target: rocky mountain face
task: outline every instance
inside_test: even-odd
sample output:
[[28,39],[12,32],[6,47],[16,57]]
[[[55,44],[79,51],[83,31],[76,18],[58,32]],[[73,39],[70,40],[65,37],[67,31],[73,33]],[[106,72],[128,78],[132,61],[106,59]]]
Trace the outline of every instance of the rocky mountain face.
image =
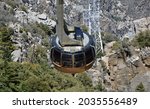
[[100,59],[97,60],[97,66],[94,67],[87,71],[87,74],[92,78],[93,82],[94,85],[98,84],[100,81],[105,88],[105,90],[110,91],[136,91],[137,86],[141,83],[144,85],[145,91],[150,91],[149,81],[150,71],[150,48],[148,47],[141,50],[138,50],[134,48],[130,47],[130,49],[132,53],[131,57],[129,57],[123,56],[126,54],[123,54],[119,51],[114,50],[112,49],[113,45],[116,42],[111,42],[107,44],[106,45],[104,51],[105,51],[105,55]]
[[[106,56],[102,57],[102,59],[105,64],[108,71],[102,78],[103,78],[105,86],[108,90],[115,91],[119,90],[120,91],[135,91],[136,87],[141,83],[143,83],[146,91],[150,91],[149,88],[150,88],[148,84],[149,82],[150,69],[149,64],[150,60],[149,59],[150,57],[149,52],[149,48],[142,49],[141,51],[136,52],[135,48],[130,48],[132,52],[134,52],[130,58],[125,59],[121,58],[117,52],[111,52],[113,53],[107,52],[112,50],[112,43],[105,45]],[[150,12],[149,10],[150,6],[150,2],[147,0],[101,0],[101,8],[102,12],[101,17],[101,27],[102,31],[110,33],[112,33],[117,36],[124,37],[132,37],[139,33],[140,32],[145,30],[150,29]]]
[[[100,21],[101,23],[101,27],[100,27],[103,32],[110,33],[116,36],[123,37],[131,37],[135,35],[141,31],[148,29],[150,29],[150,14],[149,12],[150,8],[150,4],[149,0],[124,0],[98,0],[98,2],[100,2],[101,13],[101,17]],[[90,0],[83,0],[85,1],[79,0],[74,1],[72,0],[65,0],[65,5],[64,3],[65,10],[64,8],[65,16],[64,14],[66,22],[72,25],[81,24],[82,24],[83,10],[86,7]],[[24,4],[25,3],[28,4],[28,8],[35,12],[44,13],[46,13],[50,18],[55,19],[56,19],[56,11],[55,0],[22,0]]]
[[[141,30],[150,29],[150,25],[149,27],[150,21],[150,17],[149,19],[150,13],[149,15],[150,2],[147,0],[111,0],[101,0],[101,8],[103,15],[102,13],[101,24],[102,27],[101,27],[104,32],[107,32],[114,33],[114,35],[119,36],[125,36],[129,37],[133,36],[141,31]],[[140,27],[140,31],[139,29]]]
[[[146,91],[149,91],[149,85],[147,86],[145,81],[149,82],[149,79],[142,79],[146,76],[144,75],[148,75],[150,76],[150,56],[150,51],[149,53],[150,48],[146,48],[141,50],[142,51],[138,51],[133,48],[130,48],[132,53],[132,56],[130,57],[125,57],[125,60],[123,54],[120,53],[122,52],[118,52],[112,51],[108,52],[109,49],[112,50],[111,46],[108,43],[105,49],[106,50],[106,54],[102,59],[106,64],[105,64],[108,70],[108,71],[104,77],[105,82],[104,83],[104,84],[108,84],[109,83],[111,88],[116,91],[116,90],[121,91],[135,91],[136,87],[140,82],[144,83],[144,85],[146,89]],[[138,81],[137,83],[137,79],[138,77]],[[141,76],[138,76],[139,75]]]

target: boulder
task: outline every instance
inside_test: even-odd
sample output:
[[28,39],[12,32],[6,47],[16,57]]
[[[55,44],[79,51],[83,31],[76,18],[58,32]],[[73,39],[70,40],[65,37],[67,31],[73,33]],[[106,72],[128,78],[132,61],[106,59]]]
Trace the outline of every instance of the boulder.
[[113,55],[109,56],[108,65],[111,66],[117,66],[118,63],[117,56],[116,54],[111,54]]
[[148,18],[143,18],[135,20],[134,21],[136,32],[137,34],[141,32],[142,31],[146,31],[144,30],[150,29],[150,17],[146,17]]
[[127,66],[123,63],[121,63],[116,66],[118,66],[118,70],[120,70],[126,67]]
[[47,15],[43,13],[44,14],[39,14],[38,17],[40,20],[47,20]]
[[146,57],[148,58],[143,59],[143,61],[145,65],[146,66],[150,68],[150,57]]
[[135,91],[137,86],[141,83],[143,84],[145,91],[148,91],[149,93],[150,89],[150,72],[147,72],[143,74],[139,74],[134,77],[131,81],[131,86],[130,84],[131,89],[129,90],[134,91]]
[[19,49],[20,50],[16,50],[12,52],[12,60],[15,62],[19,61],[21,54],[21,50]]

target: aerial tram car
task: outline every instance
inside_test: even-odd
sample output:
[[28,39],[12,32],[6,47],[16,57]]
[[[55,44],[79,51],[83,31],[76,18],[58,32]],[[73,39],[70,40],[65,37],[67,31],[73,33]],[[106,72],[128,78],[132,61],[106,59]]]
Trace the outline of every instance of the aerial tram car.
[[51,43],[51,47],[52,45],[50,56],[51,56],[51,60],[53,64],[56,69],[62,72],[74,74],[76,73],[80,73],[85,71],[92,67],[93,63],[94,63],[96,54],[95,53],[95,44],[94,37],[91,36],[84,32],[78,27],[74,27],[74,29],[72,30],[68,30],[67,27],[64,22],[63,13],[63,0],[57,0],[56,5],[57,10],[56,15],[57,13],[56,31],[56,35],[52,38]]

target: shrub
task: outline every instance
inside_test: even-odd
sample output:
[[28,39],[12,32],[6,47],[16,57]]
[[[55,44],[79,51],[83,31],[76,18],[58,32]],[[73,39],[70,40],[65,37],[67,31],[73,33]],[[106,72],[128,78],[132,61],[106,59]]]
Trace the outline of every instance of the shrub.
[[37,27],[38,27],[44,31],[47,35],[51,35],[52,32],[48,26],[42,23],[37,23]]
[[83,25],[81,26],[83,31],[86,32],[88,32],[88,27],[85,25]]
[[105,91],[105,87],[101,84],[103,83],[99,81],[97,85],[94,87],[95,91],[100,92]]
[[2,58],[3,59],[6,61],[11,61],[12,54],[11,56],[11,54],[15,48],[13,44],[14,44],[11,39],[11,38],[14,33],[13,29],[12,28],[4,27],[0,27],[0,52],[1,50],[0,55]]
[[117,50],[121,49],[121,45],[122,46],[120,41],[117,41],[113,44],[112,49],[113,50]]
[[25,6],[21,6],[21,10],[27,13],[28,13],[28,12]]
[[14,10],[18,5],[17,1],[18,2],[19,1],[14,0],[6,0],[6,3],[12,7]]
[[118,37],[115,36],[110,33],[104,32],[102,32],[101,35],[102,35],[102,39],[104,43],[108,43],[114,41],[118,41],[119,40]]
[[142,82],[136,87],[136,91],[139,92],[144,92],[145,90],[143,83]]
[[135,37],[132,42],[134,46],[137,46],[141,48],[148,47],[150,47],[150,30],[146,30],[146,31],[141,32],[136,36]]
[[76,76],[77,80],[81,81],[82,85],[85,87],[85,91],[94,91],[93,84],[92,86],[92,81],[88,76],[86,73],[81,73],[83,74],[79,74]]

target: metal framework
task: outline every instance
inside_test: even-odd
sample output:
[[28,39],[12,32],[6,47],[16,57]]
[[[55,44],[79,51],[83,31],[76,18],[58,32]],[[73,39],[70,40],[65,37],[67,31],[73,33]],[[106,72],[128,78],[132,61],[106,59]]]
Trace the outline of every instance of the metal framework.
[[95,35],[94,36],[96,40],[96,54],[99,54],[101,51],[103,54],[103,47],[101,35],[100,22],[100,12],[101,14],[100,5],[100,0],[88,0],[88,2],[87,6],[83,7],[85,8],[83,14],[83,22],[87,27],[88,25],[89,30],[89,34],[91,35]]

